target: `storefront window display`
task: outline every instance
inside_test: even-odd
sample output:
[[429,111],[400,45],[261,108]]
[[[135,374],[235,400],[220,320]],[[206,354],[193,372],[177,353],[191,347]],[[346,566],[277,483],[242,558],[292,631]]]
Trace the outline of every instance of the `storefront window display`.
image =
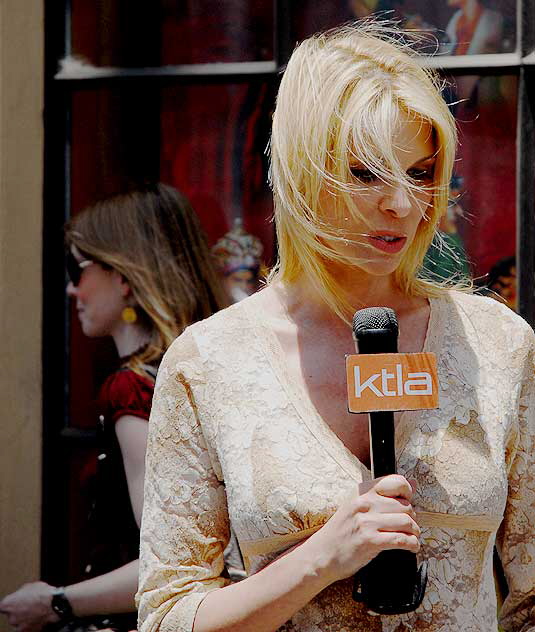
[[259,239],[244,230],[241,219],[237,218],[232,229],[228,232],[213,246],[212,251],[215,257],[217,266],[224,282],[225,287],[232,301],[236,302],[251,295],[259,289],[262,275],[266,270],[262,263],[263,246]]
[[[267,181],[267,148],[273,99],[272,88],[266,80],[248,83],[188,84],[177,86],[153,86],[148,90],[130,83],[117,88],[88,89],[74,92],[71,100],[72,114],[70,165],[71,189],[70,195],[72,212],[76,212],[102,198],[127,189],[145,180],[160,180],[178,188],[188,197],[200,218],[211,248],[238,225],[254,246],[247,245],[245,266],[251,270],[233,270],[233,277],[248,275],[247,279],[236,279],[237,285],[249,293],[257,289],[261,277],[274,259],[274,228],[271,222],[272,200]],[[94,415],[91,407],[95,386],[103,378],[97,369],[117,361],[108,342],[91,340],[82,335],[73,303],[71,306],[70,346],[78,351],[72,355],[72,370],[76,377],[69,389],[70,424],[80,428],[92,427]],[[256,261],[250,266],[252,253]],[[224,266],[223,277],[229,268]]]
[[459,232],[464,242],[475,278],[488,274],[499,262],[514,257],[516,250],[516,134],[517,78],[513,76],[503,76],[469,77],[465,76],[457,79],[459,95],[463,100],[457,107],[456,114],[459,124],[461,142],[456,170],[463,179],[465,195],[461,198],[463,207],[466,211],[464,220],[459,223]]

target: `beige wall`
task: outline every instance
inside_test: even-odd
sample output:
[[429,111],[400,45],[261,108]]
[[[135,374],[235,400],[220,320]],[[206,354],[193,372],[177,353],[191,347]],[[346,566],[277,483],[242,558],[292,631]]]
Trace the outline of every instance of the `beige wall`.
[[[43,3],[39,0],[0,0],[0,595],[17,587],[21,582],[37,578],[39,574],[40,546],[41,464],[41,267],[42,215],[43,129],[42,125],[44,44]],[[0,615],[0,629],[7,629],[5,618]]]

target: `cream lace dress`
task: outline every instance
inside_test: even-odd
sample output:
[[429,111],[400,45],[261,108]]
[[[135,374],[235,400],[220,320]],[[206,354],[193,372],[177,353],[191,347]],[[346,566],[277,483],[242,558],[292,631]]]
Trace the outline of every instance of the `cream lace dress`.
[[[298,390],[287,377],[283,353],[275,333],[263,323],[254,296],[188,328],[169,349],[159,370],[152,410],[146,471],[145,504],[141,534],[141,564],[138,600],[141,632],[186,632],[192,630],[196,610],[207,592],[224,586],[223,555],[231,524],[240,544],[249,575],[258,571],[283,551],[322,526],[359,482],[371,478],[370,471],[349,451],[318,414],[304,389]],[[431,300],[431,315],[424,350],[437,353],[440,388],[440,409],[403,413],[396,435],[398,471],[419,481],[414,503],[422,531],[422,553],[429,562],[428,586],[423,603],[414,613],[397,616],[371,616],[351,598],[352,579],[331,584],[279,630],[298,632],[409,632],[493,632],[498,628],[492,566],[493,546],[497,540],[510,590],[501,614],[501,624],[506,631],[535,631],[535,553],[534,336],[528,325],[511,311],[490,299],[450,292],[445,298]]]

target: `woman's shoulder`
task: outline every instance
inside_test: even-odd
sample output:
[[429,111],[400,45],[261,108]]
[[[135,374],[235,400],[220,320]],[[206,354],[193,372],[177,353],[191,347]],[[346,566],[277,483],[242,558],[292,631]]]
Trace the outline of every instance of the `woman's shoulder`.
[[253,315],[258,311],[261,297],[264,295],[265,290],[259,290],[258,292],[239,301],[217,312],[208,318],[187,327],[194,335],[202,332],[223,331],[240,329],[249,324]]
[[448,290],[444,295],[443,299],[439,299],[450,303],[469,312],[492,314],[494,317],[499,316],[507,320],[521,322],[528,326],[526,322],[515,312],[504,303],[497,299],[477,293],[468,291]]
[[124,415],[132,415],[148,420],[154,388],[154,383],[147,377],[143,376],[128,368],[121,368],[110,375],[103,384],[100,390],[99,401],[100,408],[106,419],[115,421]]
[[[535,339],[531,326],[519,315],[506,305],[493,298],[472,293],[450,290],[441,298],[437,302],[447,319],[451,320],[454,316],[476,328],[479,334],[483,334],[492,338],[493,332],[502,339],[511,340],[521,338],[524,342],[528,341],[532,344]],[[448,310],[453,310],[447,315]]]
[[113,392],[122,391],[126,389],[137,388],[145,390],[153,390],[153,381],[148,376],[144,376],[127,367],[122,367],[107,377],[103,385],[111,391]]
[[254,315],[258,308],[258,293],[257,293],[217,312],[204,320],[198,321],[186,327],[170,346],[165,355],[161,367],[169,367],[170,363],[191,362],[209,352],[220,352],[230,346],[235,347],[236,344],[243,344],[248,332],[252,331]]

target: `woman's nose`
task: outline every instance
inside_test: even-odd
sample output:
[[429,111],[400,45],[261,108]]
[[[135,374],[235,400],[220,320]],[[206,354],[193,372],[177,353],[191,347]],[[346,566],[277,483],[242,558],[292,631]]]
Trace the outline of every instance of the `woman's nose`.
[[77,290],[76,286],[71,282],[73,281],[69,281],[66,287],[66,292],[69,297],[73,297],[76,296],[76,292]]
[[399,218],[407,217],[412,207],[412,202],[411,195],[406,186],[396,185],[391,185],[386,191],[380,202],[380,209],[384,212],[394,215]]

